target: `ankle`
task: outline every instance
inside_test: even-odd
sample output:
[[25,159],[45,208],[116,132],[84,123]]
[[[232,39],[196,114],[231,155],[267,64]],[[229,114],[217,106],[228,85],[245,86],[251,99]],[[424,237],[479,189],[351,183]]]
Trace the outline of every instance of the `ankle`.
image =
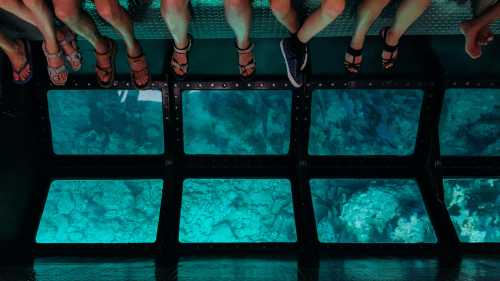
[[400,39],[402,35],[402,33],[396,31],[392,28],[391,28],[387,30],[386,39],[386,43],[391,46],[396,45],[398,44]]
[[127,49],[127,53],[129,57],[137,57],[141,55],[142,55],[142,50],[141,46],[137,40],[134,40],[134,41],[131,46],[128,46]]

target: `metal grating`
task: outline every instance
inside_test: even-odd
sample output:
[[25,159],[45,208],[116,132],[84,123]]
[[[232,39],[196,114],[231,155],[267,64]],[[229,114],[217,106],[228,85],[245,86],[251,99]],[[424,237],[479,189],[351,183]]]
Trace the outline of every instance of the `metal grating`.
[[[459,34],[458,23],[472,16],[470,3],[459,4],[451,0],[435,0],[429,9],[410,29],[408,34],[415,35],[450,35]],[[191,0],[193,18],[190,28],[194,37],[203,39],[218,38],[234,38],[233,33],[225,21],[223,5],[223,0]],[[160,39],[171,38],[160,13],[160,0],[152,0],[150,6],[139,15],[134,16],[136,34],[139,39]],[[252,37],[257,38],[275,38],[287,35],[287,30],[276,21],[270,9],[268,0],[252,0],[253,16]],[[351,36],[355,25],[354,12],[357,1],[348,1],[345,13],[323,31],[319,36],[325,37],[334,36]],[[105,35],[117,38],[118,34],[98,16],[92,1],[88,0],[83,5],[95,19],[100,30]],[[375,23],[369,34],[374,36],[382,27],[390,25],[397,6],[390,4],[382,15]],[[306,0],[303,5],[304,11],[308,14],[320,5],[321,0]],[[500,22],[496,22],[492,27],[493,31],[500,32]],[[128,9],[130,0],[119,0],[122,6]]]

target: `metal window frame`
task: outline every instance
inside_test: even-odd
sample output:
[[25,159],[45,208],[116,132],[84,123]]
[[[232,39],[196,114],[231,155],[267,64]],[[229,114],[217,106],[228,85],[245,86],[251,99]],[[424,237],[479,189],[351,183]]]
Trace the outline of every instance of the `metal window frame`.
[[[38,189],[33,197],[32,221],[26,223],[27,240],[32,240],[31,251],[34,256],[73,255],[106,256],[155,256],[175,261],[179,256],[231,254],[260,254],[286,256],[297,256],[300,264],[316,264],[319,256],[384,255],[424,256],[459,255],[469,253],[496,253],[500,248],[500,243],[464,245],[459,242],[447,211],[442,201],[443,190],[442,181],[444,176],[458,174],[473,176],[487,176],[500,175],[500,156],[486,160],[461,158],[447,159],[439,155],[439,119],[444,91],[447,85],[463,85],[473,87],[500,87],[500,82],[433,81],[429,82],[406,80],[359,80],[355,81],[328,79],[313,81],[298,89],[292,89],[292,123],[289,155],[276,157],[272,156],[213,156],[187,157],[183,151],[181,89],[187,88],[192,89],[256,89],[291,88],[287,81],[282,80],[254,82],[217,81],[213,80],[176,82],[154,81],[152,85],[162,90],[164,114],[165,154],[153,160],[142,156],[123,156],[61,157],[52,154],[46,94],[48,89],[61,89],[38,83],[38,90],[44,94],[39,96],[41,163]],[[35,244],[35,238],[50,184],[54,178],[82,178],[163,178],[164,184],[157,238],[155,244],[75,244]],[[309,179],[319,177],[415,178],[417,182],[438,240],[438,244],[357,244],[331,245],[318,242],[311,195],[309,187]],[[410,157],[325,157],[309,156],[307,152],[312,89],[323,88],[424,88],[424,98],[420,116],[415,153]],[[188,245],[179,243],[178,237],[183,179],[192,177],[231,177],[288,178],[292,184],[292,195],[298,243],[289,244],[281,243],[245,243]],[[99,89],[95,82],[81,80],[68,85],[67,89]],[[112,89],[132,88],[129,82],[116,82]]]

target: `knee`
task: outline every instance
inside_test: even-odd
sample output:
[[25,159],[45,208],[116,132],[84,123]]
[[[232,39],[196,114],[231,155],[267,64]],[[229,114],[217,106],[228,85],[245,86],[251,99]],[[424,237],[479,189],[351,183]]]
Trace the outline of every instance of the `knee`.
[[291,2],[290,0],[271,0],[270,3],[271,9],[276,16],[281,17],[289,13],[290,10],[292,9]]
[[161,6],[161,14],[165,19],[168,15],[177,14],[181,13],[184,9],[187,9],[187,0],[163,0]]
[[31,10],[36,9],[40,9],[40,7],[44,5],[44,4],[43,0],[22,0],[23,4]]
[[56,17],[64,23],[70,23],[78,21],[80,11],[77,9],[72,9],[68,7],[63,3],[58,5],[56,4],[54,5],[54,9]]
[[321,8],[324,14],[329,17],[331,18],[335,18],[342,14],[345,9],[345,0],[327,0],[322,4]]
[[99,5],[96,5],[96,9],[100,17],[101,17],[107,22],[111,23],[119,21],[122,12],[121,8],[117,2],[113,1],[106,1],[106,3],[103,3]]

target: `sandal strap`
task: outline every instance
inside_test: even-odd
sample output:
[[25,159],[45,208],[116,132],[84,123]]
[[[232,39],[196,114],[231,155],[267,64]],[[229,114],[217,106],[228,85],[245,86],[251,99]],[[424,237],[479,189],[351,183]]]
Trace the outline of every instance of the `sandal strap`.
[[141,55],[140,55],[136,57],[132,57],[128,56],[128,61],[132,71],[135,72],[140,72],[148,68],[146,60],[144,55],[141,51]]
[[363,51],[363,48],[359,49],[355,49],[350,46],[348,46],[347,50],[347,54],[351,55],[354,58],[361,56]]
[[241,70],[252,69],[256,67],[256,64],[254,59],[251,60],[246,64],[245,65],[239,64],[239,66]]
[[61,49],[56,53],[49,53],[46,48],[45,43],[45,41],[42,45],[42,49],[47,59],[54,58],[63,58],[63,53]]
[[239,54],[246,54],[251,53],[255,45],[254,43],[250,43],[250,44],[247,48],[243,49],[239,48],[237,44],[235,43],[237,50]]
[[50,76],[59,75],[66,72],[66,68],[65,65],[61,65],[63,66],[55,67],[47,67],[48,72]]
[[182,48],[178,48],[174,42],[173,48],[174,46],[174,52],[178,53],[179,54],[186,54],[190,51],[192,44],[192,37],[189,33],[188,35],[188,43],[186,47]]

